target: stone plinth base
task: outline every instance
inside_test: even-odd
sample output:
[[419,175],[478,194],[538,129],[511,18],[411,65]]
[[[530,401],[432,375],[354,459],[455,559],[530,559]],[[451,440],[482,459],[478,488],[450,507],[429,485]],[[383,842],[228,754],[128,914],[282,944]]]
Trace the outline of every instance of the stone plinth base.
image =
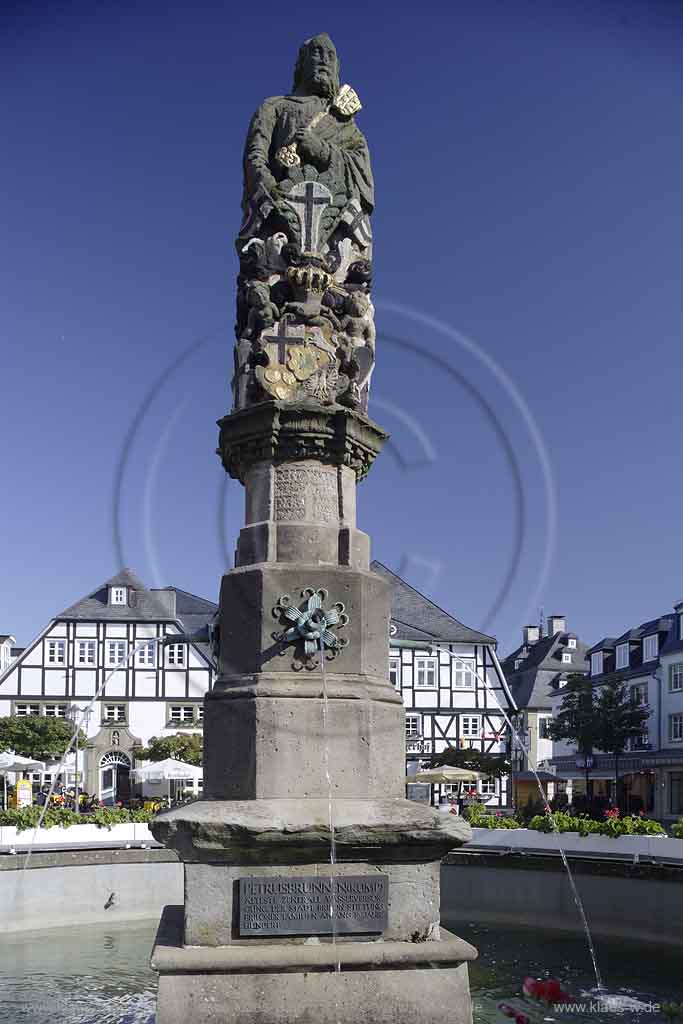
[[475,948],[443,930],[439,940],[418,943],[393,941],[341,943],[270,944],[258,941],[248,945],[217,947],[186,947],[182,945],[183,916],[181,907],[166,907],[152,955],[152,966],[159,974],[157,1024],[316,1024],[393,1024],[417,1020],[422,1024],[472,1024],[467,963],[477,957]]

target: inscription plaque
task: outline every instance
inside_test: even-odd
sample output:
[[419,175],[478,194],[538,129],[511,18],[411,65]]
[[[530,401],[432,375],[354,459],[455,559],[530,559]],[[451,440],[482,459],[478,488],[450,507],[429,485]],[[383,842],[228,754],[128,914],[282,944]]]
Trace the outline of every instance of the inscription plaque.
[[[349,875],[332,877],[310,876],[247,877],[239,879],[239,930],[241,936],[306,934],[315,935],[364,933],[380,933],[386,928],[388,908],[388,875]],[[334,926],[331,914],[334,905]]]

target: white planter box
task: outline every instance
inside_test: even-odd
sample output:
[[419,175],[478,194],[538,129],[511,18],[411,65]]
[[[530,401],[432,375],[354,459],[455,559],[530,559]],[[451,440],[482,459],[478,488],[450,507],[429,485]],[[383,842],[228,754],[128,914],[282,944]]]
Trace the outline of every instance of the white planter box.
[[65,828],[56,826],[48,829],[18,831],[14,826],[0,826],[0,850],[6,851],[13,849],[24,851],[30,847],[34,850],[58,846],[66,848],[88,844],[100,844],[155,843],[147,823],[127,823],[114,825],[110,829],[100,828],[93,824],[76,825]]
[[555,851],[561,846],[567,853],[618,854],[665,857],[683,861],[683,841],[663,836],[625,836],[614,838],[592,834],[582,838],[578,832],[562,832],[559,837],[554,833],[543,833],[527,829],[495,829],[473,828],[473,837],[471,842],[479,847],[498,848],[520,848]]

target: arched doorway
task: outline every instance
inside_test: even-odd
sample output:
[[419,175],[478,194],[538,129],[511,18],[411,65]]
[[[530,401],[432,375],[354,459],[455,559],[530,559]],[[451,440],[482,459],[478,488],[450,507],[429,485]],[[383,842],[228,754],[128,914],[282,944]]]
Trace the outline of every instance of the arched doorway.
[[130,781],[129,774],[132,766],[129,758],[123,753],[119,751],[110,751],[101,757],[99,767],[99,798],[106,806],[113,806],[118,801],[128,802],[130,795]]

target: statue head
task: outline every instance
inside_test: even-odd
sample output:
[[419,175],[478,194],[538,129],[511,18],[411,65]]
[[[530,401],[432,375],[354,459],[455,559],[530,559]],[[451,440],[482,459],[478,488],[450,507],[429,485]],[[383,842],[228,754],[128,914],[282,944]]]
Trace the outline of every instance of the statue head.
[[339,63],[335,46],[327,33],[322,33],[305,41],[300,48],[294,72],[293,93],[301,95],[317,95],[331,100],[336,96],[340,86],[340,78]]

